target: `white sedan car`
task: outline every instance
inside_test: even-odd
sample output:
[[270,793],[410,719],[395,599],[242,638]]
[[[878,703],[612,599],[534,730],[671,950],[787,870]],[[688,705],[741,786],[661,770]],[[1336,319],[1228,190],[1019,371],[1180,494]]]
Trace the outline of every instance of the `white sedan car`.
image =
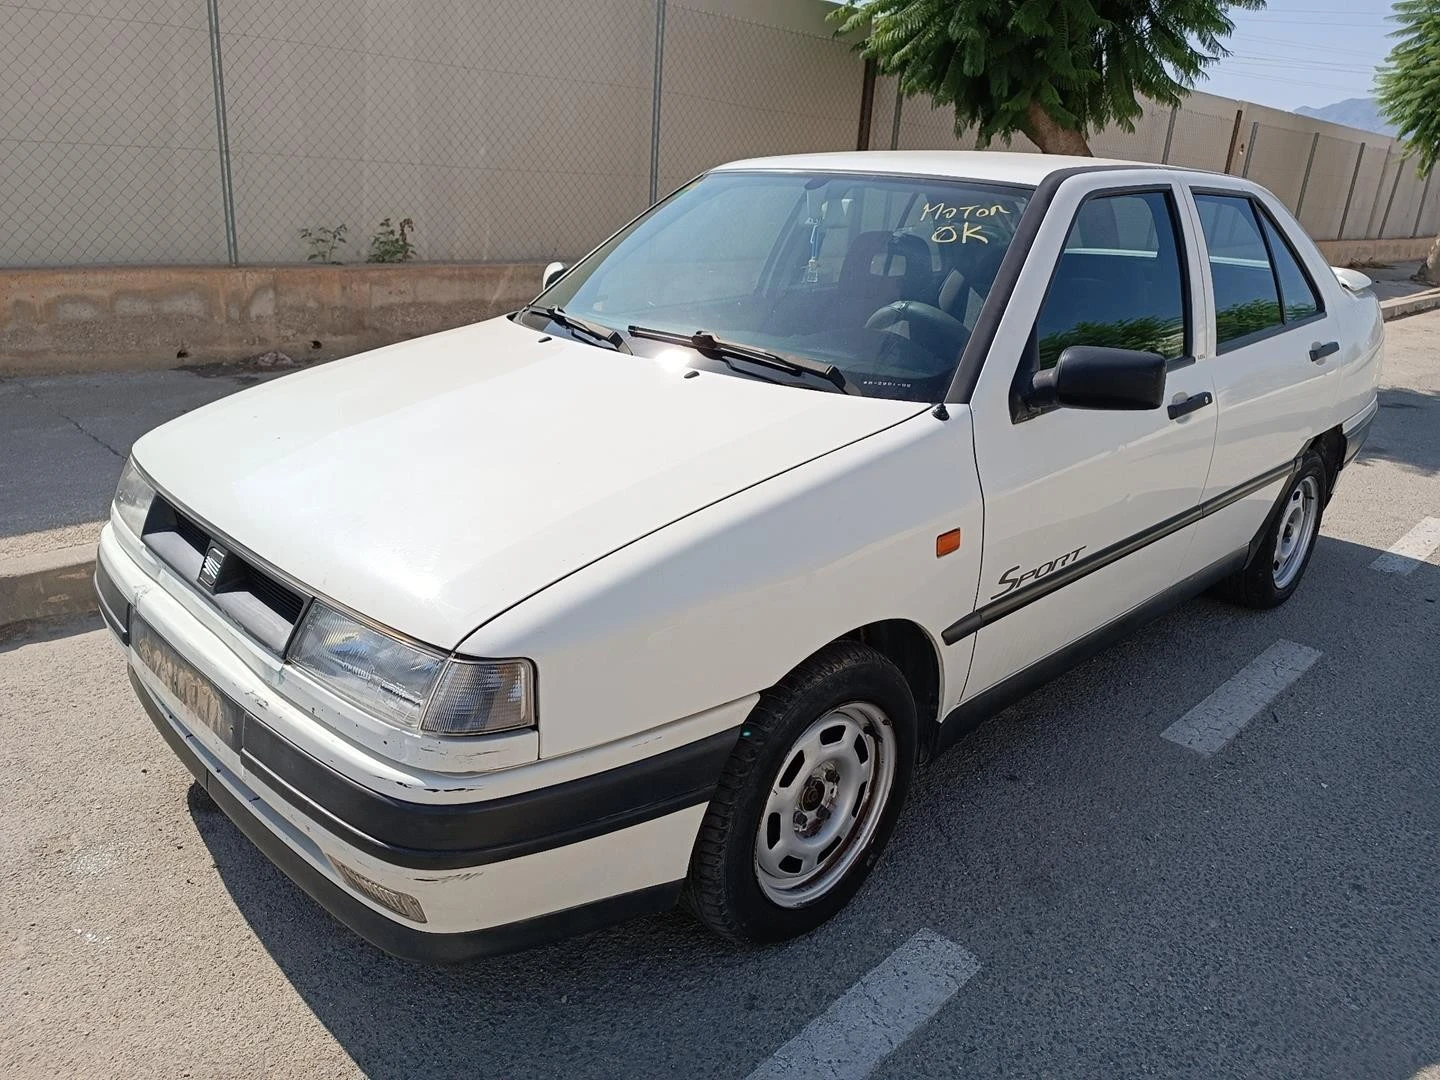
[[100,544],[96,584],[139,697],[160,733],[234,822],[295,881],[356,932],[395,954],[439,961],[510,949],[685,902],[704,923],[736,939],[770,942],[810,930],[844,906],[873,867],[897,821],[915,768],[1004,704],[1163,609],[1212,586],[1254,608],[1282,604],[1301,582],[1330,493],[1374,416],[1383,337],[1380,312],[1362,274],[1331,268],[1274,195],[1240,178],[1129,163],[996,153],[915,152],[801,156],[732,163],[697,178],[615,234],[518,312],[298,373],[192,412],[137,441]]

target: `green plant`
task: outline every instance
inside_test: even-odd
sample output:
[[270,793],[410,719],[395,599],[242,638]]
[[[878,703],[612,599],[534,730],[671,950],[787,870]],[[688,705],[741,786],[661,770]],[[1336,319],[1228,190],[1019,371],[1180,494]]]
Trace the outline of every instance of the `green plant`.
[[346,244],[345,234],[348,227],[343,223],[333,227],[320,226],[313,229],[305,228],[298,231],[310,250],[307,256],[307,261],[337,265],[341,261],[335,257],[338,248]]
[[[1378,100],[1384,115],[1398,128],[1399,136],[1417,159],[1418,170],[1423,178],[1431,175],[1440,159],[1440,0],[1396,0],[1392,17],[1399,25],[1390,35],[1397,40],[1377,78]],[[1416,278],[1432,284],[1440,284],[1440,237],[1436,237]]]
[[1177,105],[1208,64],[1229,53],[1220,42],[1234,30],[1227,10],[1263,8],[1262,0],[990,0],[851,0],[830,15],[839,23],[839,33],[865,34],[856,48],[884,73],[897,76],[903,95],[928,95],[936,106],[954,106],[956,134],[976,126],[981,147],[1022,132],[1044,152],[1089,155],[1087,135],[1112,123],[1129,132],[1142,114],[1141,97],[1165,106]]
[[371,239],[367,263],[394,263],[411,261],[417,253],[416,246],[409,240],[409,234],[414,228],[414,221],[409,216],[399,221],[398,226],[394,225],[390,217],[383,219],[377,231]]
[[1183,352],[1183,325],[1180,318],[1166,319],[1151,315],[1110,322],[1081,322],[1065,332],[1047,335],[1038,342],[1041,369],[1053,367],[1062,352],[1072,345],[1102,346],[1160,353],[1168,358],[1178,356]]

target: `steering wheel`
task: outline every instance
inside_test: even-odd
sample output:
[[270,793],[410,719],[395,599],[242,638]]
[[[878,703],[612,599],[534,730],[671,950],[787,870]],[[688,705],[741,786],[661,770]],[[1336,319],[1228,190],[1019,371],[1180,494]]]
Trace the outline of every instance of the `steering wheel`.
[[969,339],[969,331],[963,322],[940,308],[922,302],[910,300],[899,300],[878,309],[865,321],[866,329],[884,331],[904,321],[911,324],[913,338],[915,329],[919,329],[922,335],[928,339],[960,345]]

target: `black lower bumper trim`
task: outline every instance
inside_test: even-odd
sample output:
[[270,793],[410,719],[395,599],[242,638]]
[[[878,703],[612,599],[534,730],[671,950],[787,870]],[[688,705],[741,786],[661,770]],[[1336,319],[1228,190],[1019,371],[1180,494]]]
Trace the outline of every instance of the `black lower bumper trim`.
[[1345,448],[1342,465],[1348,465],[1358,454],[1365,443],[1374,421],[1378,409],[1354,428],[1344,433]]
[[423,963],[449,963],[512,952],[617,923],[636,916],[661,912],[674,906],[684,883],[679,881],[657,885],[507,925],[460,933],[438,934],[417,930],[382,915],[356,899],[307,862],[238,800],[212,774],[164,714],[132,671],[129,677],[149,717],[169,745],[227,816],[283,873],[348,928],[391,955]]
[[[255,717],[212,683],[210,687],[236,717],[227,744],[238,752],[247,775],[355,849],[395,866],[440,871],[475,867],[569,845],[651,821],[708,802],[739,735],[738,726],[602,771],[507,796],[459,803],[430,803],[397,797],[363,786],[315,757]],[[160,635],[147,631],[146,642],[166,655],[166,666],[188,669],[195,679],[210,680]],[[140,641],[137,618],[129,628],[131,636]]]
[[129,645],[129,627],[130,605],[113,581],[103,562],[97,555],[94,576],[94,584],[99,603],[100,612],[109,629],[116,635],[122,645]]
[[595,774],[529,791],[475,803],[428,804],[398,799],[365,788],[316,759],[259,721],[246,717],[242,753],[246,770],[292,805],[358,849],[391,864],[420,869],[447,870],[483,865],[574,843],[658,818],[708,801],[739,735],[736,727],[659,754]]

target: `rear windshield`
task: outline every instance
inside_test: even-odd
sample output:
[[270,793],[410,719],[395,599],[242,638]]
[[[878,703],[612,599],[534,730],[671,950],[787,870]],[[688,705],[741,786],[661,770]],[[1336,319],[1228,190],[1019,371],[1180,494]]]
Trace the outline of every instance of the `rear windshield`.
[[[728,341],[831,363],[864,395],[930,402],[942,399],[1029,197],[1030,189],[958,180],[823,173],[719,172],[700,178],[621,232],[545,293],[537,302],[621,331],[634,325],[689,334],[701,329]],[[737,374],[808,386],[763,368],[734,365]]]

